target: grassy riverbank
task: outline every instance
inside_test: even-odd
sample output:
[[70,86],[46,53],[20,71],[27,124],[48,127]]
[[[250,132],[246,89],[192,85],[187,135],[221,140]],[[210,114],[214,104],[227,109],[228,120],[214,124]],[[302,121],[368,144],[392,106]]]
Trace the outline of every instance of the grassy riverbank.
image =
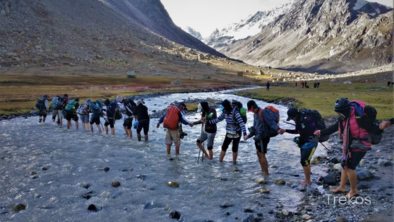
[[311,80],[308,84],[311,88],[301,88],[299,83],[297,88],[294,83],[282,84],[276,87],[271,87],[269,92],[264,89],[257,89],[238,92],[237,94],[240,95],[275,103],[292,102],[293,106],[297,108],[317,109],[324,117],[336,115],[334,111],[334,104],[337,99],[345,96],[351,100],[363,100],[369,105],[373,106],[378,110],[378,119],[386,119],[394,117],[393,108],[393,104],[394,100],[392,87],[387,87],[387,81],[368,81],[369,78],[374,80],[373,76],[362,80],[352,79],[352,84],[343,84],[343,82],[347,80],[341,79],[336,82],[326,81],[320,81],[321,83],[319,88],[313,88],[313,83]]
[[28,113],[33,110],[37,99],[46,94],[52,98],[56,95],[68,94],[70,98],[80,98],[82,101],[88,98],[95,99],[101,99],[105,98],[114,99],[116,95],[129,96],[145,94],[183,92],[189,92],[205,90],[226,89],[234,87],[235,84],[213,80],[205,80],[181,79],[181,84],[170,84],[176,79],[163,77],[145,77],[139,76],[135,79],[127,78],[123,76],[104,76],[56,75],[1,75],[0,88],[0,115],[8,115]]

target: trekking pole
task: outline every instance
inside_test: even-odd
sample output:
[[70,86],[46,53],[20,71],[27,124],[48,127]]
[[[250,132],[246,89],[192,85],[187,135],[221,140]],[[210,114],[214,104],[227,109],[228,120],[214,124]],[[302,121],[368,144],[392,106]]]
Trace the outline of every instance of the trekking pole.
[[326,147],[322,142],[320,142],[321,146],[322,144],[323,146],[327,151],[332,151]]
[[[199,147],[199,155],[198,153],[197,163],[199,163],[200,153],[201,155],[201,150]],[[203,129],[203,125],[205,124],[202,124],[201,130],[201,134],[202,136]],[[203,146],[203,142],[201,145]],[[203,162],[203,159],[202,160]]]

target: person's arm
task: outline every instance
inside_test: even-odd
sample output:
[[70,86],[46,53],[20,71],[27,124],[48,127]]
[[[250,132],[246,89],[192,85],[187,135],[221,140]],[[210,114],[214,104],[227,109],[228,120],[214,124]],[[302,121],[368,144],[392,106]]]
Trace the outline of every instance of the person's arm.
[[166,111],[160,118],[158,122],[158,124],[161,124],[163,122],[166,115]]
[[243,136],[246,136],[247,134],[245,125],[241,116],[239,112],[237,112],[239,111],[235,112],[235,116],[236,120],[241,128],[243,133]]
[[338,127],[340,123],[338,120],[336,123],[326,128],[327,129],[320,130],[320,135],[318,136],[323,136],[330,135],[336,132],[337,130],[338,132]]
[[187,120],[186,119],[184,115],[184,112],[181,111],[179,115],[181,117],[179,118],[182,124],[186,125],[190,125],[191,123]]
[[218,118],[210,120],[209,123],[211,124],[215,124],[219,122],[220,122],[225,119],[225,114],[223,111],[220,116]]

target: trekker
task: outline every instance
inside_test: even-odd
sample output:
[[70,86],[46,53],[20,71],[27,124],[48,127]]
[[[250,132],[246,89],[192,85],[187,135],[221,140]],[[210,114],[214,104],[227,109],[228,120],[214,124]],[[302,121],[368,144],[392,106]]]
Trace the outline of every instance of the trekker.
[[87,130],[88,131],[90,130],[89,117],[89,112],[91,100],[89,99],[86,100],[86,101],[79,106],[77,110],[77,114],[79,114],[79,117],[81,120],[83,128],[83,130]]
[[38,99],[36,105],[37,110],[38,108],[39,122],[40,123],[45,123],[45,122],[47,115],[47,109],[49,108],[48,103],[49,96],[45,95],[44,96]]
[[120,95],[118,95],[116,99],[120,104],[120,109],[121,111],[124,115],[124,119],[123,126],[127,137],[128,136],[131,140],[132,136],[132,130],[131,130],[133,122],[134,113],[136,106],[136,105],[132,99],[131,98],[127,99],[125,99]]
[[[218,118],[217,117],[216,109],[214,107],[210,107],[207,102],[204,101],[199,103],[197,112],[201,112],[201,118],[200,120],[193,123],[194,125],[197,124],[205,124],[205,127],[201,129],[201,133],[199,138],[197,139],[196,144],[204,154],[206,158],[213,159],[213,151],[214,139],[217,131],[217,127],[216,124],[212,124],[208,121]],[[208,140],[207,144],[207,148],[209,153],[209,155],[202,145],[202,143],[207,140]]]
[[222,162],[225,156],[227,149],[232,141],[233,160],[233,164],[237,163],[238,150],[239,142],[243,133],[244,139],[247,134],[244,122],[237,108],[233,108],[230,103],[227,99],[222,102],[219,111],[223,111],[219,117],[215,119],[209,121],[210,124],[215,124],[225,119],[226,121],[226,135],[222,145],[222,150],[219,158],[219,162]]
[[300,83],[302,88],[304,88],[304,82],[302,80]]
[[269,108],[262,109],[258,106],[254,100],[250,100],[247,104],[248,112],[254,112],[254,118],[253,127],[249,128],[250,134],[244,137],[245,140],[254,136],[256,152],[260,165],[262,172],[267,176],[269,175],[268,166],[268,162],[266,156],[268,145],[271,136],[275,136],[281,132],[281,130],[278,125],[279,121],[279,112],[275,113]]
[[77,131],[79,127],[78,118],[78,116],[76,112],[79,106],[79,98],[74,99],[76,100],[68,100],[68,102],[65,108],[65,109],[66,114],[65,117],[67,121],[67,129],[70,129],[71,125],[71,119],[75,120],[76,126]]
[[103,116],[103,105],[100,100],[96,100],[95,102],[91,102],[90,105],[90,111],[92,114],[90,122],[91,131],[92,133],[94,132],[93,128],[93,124],[95,123],[100,133],[102,132],[100,125],[100,117]]
[[295,130],[289,129],[283,129],[280,134],[282,134],[285,132],[291,134],[298,134],[301,136],[293,138],[293,141],[297,144],[300,149],[300,162],[303,168],[305,179],[304,181],[300,181],[299,184],[304,185],[311,185],[311,180],[310,176],[311,172],[311,166],[310,162],[313,155],[318,145],[318,139],[314,132],[318,130],[316,121],[312,117],[306,110],[302,109],[299,111],[295,108],[289,108],[287,112],[287,117],[288,115],[287,121],[293,120],[295,123]]
[[171,105],[166,111],[157,124],[157,128],[159,128],[161,123],[163,123],[163,128],[167,128],[165,141],[167,148],[167,154],[170,154],[172,142],[174,142],[175,146],[176,154],[177,156],[179,153],[181,141],[180,130],[180,124],[183,124],[188,125],[192,127],[193,125],[194,124],[185,119],[184,112],[187,108],[185,104],[181,103],[177,105]]
[[107,98],[104,104],[107,106],[106,113],[105,123],[104,125],[106,134],[108,134],[108,125],[110,126],[112,135],[115,135],[115,130],[114,126],[116,119],[116,115],[118,115],[119,110],[119,106],[115,100],[110,102]]
[[270,84],[267,80],[266,87],[266,91],[269,91],[270,85]]
[[137,102],[137,105],[135,113],[136,113],[136,117],[135,117],[138,121],[137,127],[136,132],[137,130],[137,137],[138,141],[141,141],[141,131],[143,128],[145,141],[148,141],[148,135],[150,120],[150,118],[148,114],[148,108],[146,107],[141,99],[140,98]]
[[59,96],[57,96],[53,98],[51,106],[54,104],[53,109],[52,116],[52,120],[54,123],[56,119],[56,115],[58,117],[57,124],[61,127],[62,127],[63,111],[64,108],[68,101],[68,95],[66,94],[65,93],[63,97]]
[[361,107],[361,109],[365,109],[365,103],[362,101],[350,101],[346,98],[341,98],[336,101],[334,109],[337,113],[339,117],[337,122],[324,130],[317,130],[314,134],[318,136],[323,136],[332,134],[337,131],[338,131],[343,140],[342,150],[342,159],[341,164],[343,169],[341,175],[340,186],[334,189],[330,190],[333,193],[337,193],[346,192],[346,185],[348,178],[350,182],[350,190],[345,197],[349,199],[358,194],[357,185],[357,175],[355,169],[365,155],[367,151],[371,149],[371,142],[368,131],[358,125],[362,125],[363,118],[355,117]]

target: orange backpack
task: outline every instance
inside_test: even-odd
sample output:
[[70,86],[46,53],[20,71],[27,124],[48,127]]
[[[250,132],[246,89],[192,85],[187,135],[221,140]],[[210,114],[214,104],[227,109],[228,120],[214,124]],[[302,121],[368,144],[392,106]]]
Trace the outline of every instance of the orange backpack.
[[163,127],[171,130],[175,130],[178,129],[179,116],[180,112],[179,108],[178,108],[175,106],[170,106],[167,110],[166,115],[164,118],[163,123]]

